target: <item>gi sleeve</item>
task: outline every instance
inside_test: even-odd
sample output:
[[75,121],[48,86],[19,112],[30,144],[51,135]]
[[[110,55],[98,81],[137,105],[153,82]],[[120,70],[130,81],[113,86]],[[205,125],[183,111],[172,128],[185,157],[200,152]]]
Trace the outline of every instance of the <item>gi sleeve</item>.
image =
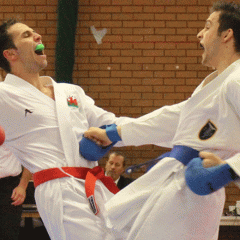
[[171,106],[166,106],[147,114],[121,126],[121,130],[122,140],[125,145],[129,145],[138,146],[146,144],[153,144],[158,145],[163,147],[167,147],[172,148],[172,141],[175,135],[179,121],[180,113],[182,108],[187,101],[185,101]]

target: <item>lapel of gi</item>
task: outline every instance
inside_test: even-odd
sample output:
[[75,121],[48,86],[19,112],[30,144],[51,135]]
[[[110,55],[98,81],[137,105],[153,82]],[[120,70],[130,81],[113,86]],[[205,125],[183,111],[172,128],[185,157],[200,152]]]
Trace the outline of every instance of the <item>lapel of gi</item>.
[[68,166],[76,166],[76,162],[74,162],[78,159],[76,155],[77,154],[79,154],[78,147],[77,139],[73,132],[73,127],[70,121],[71,121],[70,114],[70,110],[67,103],[67,97],[62,87],[54,81],[53,82],[56,105],[57,118],[58,120],[60,134],[63,147],[63,148]]

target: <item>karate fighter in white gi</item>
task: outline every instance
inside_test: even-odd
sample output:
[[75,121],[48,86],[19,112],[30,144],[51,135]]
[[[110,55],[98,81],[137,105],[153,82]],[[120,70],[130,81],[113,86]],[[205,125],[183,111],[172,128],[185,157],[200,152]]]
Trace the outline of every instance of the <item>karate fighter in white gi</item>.
[[[234,3],[218,2],[213,5],[211,13],[206,22],[204,29],[199,32],[197,36],[203,49],[202,64],[217,69],[213,73],[206,77],[193,93],[191,97],[185,101],[171,106],[166,106],[140,118],[135,121],[118,126],[116,130],[124,145],[131,145],[138,146],[146,144],[155,144],[160,146],[173,148],[171,154],[157,163],[151,170],[115,195],[106,205],[110,218],[114,226],[122,235],[125,240],[214,240],[218,239],[219,224],[225,201],[225,191],[219,182],[223,181],[223,185],[232,180],[236,180],[240,174],[240,27],[240,5]],[[101,145],[109,145],[112,141],[103,129],[90,128],[84,135]],[[199,172],[204,174],[195,180]]]
[[[46,228],[52,240],[103,240],[112,239],[111,225],[108,225],[104,204],[116,191],[108,177],[106,178],[100,167],[96,167],[98,162],[85,160],[79,153],[79,142],[82,138],[84,132],[92,126],[98,127],[114,123],[119,124],[128,118],[116,118],[115,115],[97,107],[92,99],[85,95],[84,91],[78,86],[62,83],[57,83],[51,78],[46,76],[40,77],[40,71],[47,66],[47,59],[45,54],[41,36],[25,24],[11,20],[0,25],[0,65],[7,73],[5,81],[0,84],[0,106],[1,110],[0,125],[4,128],[6,135],[5,143],[20,160],[23,166],[33,173],[34,183],[36,187],[35,196],[38,210]],[[87,191],[89,195],[89,200],[86,196]],[[88,184],[84,185],[88,178]]]

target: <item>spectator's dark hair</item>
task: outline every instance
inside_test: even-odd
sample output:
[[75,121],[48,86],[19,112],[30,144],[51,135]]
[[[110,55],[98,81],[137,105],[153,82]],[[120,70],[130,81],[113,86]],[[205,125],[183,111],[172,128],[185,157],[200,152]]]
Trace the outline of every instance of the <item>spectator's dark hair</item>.
[[126,158],[123,153],[119,152],[114,151],[116,152],[111,152],[110,151],[109,156],[114,154],[116,156],[122,156],[123,158],[123,167],[125,167],[126,163],[126,161],[125,163]]
[[1,24],[0,27],[0,67],[6,71],[8,74],[11,70],[10,65],[6,58],[4,57],[3,52],[4,50],[14,48],[16,49],[16,47],[14,43],[13,42],[12,37],[9,33],[8,35],[8,30],[10,27],[19,22],[15,19],[9,19]]
[[213,4],[211,11],[211,13],[214,12],[219,11],[221,12],[219,16],[219,24],[218,33],[219,35],[224,31],[228,29],[232,29],[233,31],[235,43],[235,48],[236,52],[240,53],[240,4],[235,3],[234,1],[230,2],[222,1],[218,1]]

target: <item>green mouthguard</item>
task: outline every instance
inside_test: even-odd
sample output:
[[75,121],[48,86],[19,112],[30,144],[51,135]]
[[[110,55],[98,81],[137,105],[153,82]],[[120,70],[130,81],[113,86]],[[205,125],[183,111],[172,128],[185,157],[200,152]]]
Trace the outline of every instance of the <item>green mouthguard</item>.
[[44,46],[43,44],[39,44],[38,46],[37,44],[35,51],[43,51],[45,47]]

